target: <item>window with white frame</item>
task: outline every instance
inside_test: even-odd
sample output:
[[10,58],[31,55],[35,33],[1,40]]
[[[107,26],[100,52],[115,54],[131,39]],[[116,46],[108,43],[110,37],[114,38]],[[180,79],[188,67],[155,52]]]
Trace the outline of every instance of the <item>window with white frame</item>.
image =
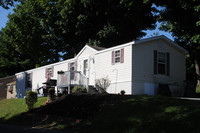
[[73,62],[71,63],[70,64],[70,70],[73,71],[75,70],[75,63]]
[[26,76],[26,87],[28,88],[32,88],[32,73],[27,73]]
[[84,75],[86,75],[87,77],[88,73],[88,59],[85,59],[84,62],[83,67],[83,71]]
[[51,77],[52,77],[53,74],[52,67],[48,67],[50,68],[47,68],[47,75]]
[[115,63],[119,63],[120,61],[121,55],[120,54],[120,50],[116,50],[118,51],[115,51],[115,56],[114,60],[115,58]]
[[115,63],[124,63],[124,48],[121,48],[121,49],[113,51],[112,50],[112,55],[111,62],[113,66]]
[[166,59],[166,53],[162,52],[158,52],[158,57],[157,64],[158,70],[158,74],[162,74],[165,75],[166,73],[166,68],[167,64]]
[[75,64],[73,61],[71,64],[70,62],[70,71],[72,71],[70,74],[70,78],[73,79],[74,79],[74,76]]
[[52,67],[47,67],[45,71],[46,71],[45,74],[45,78],[50,78],[54,76],[54,66],[50,66]]
[[69,63],[68,64],[68,70],[70,71],[70,75],[71,79],[72,79],[76,80],[76,76],[77,66],[77,61]]

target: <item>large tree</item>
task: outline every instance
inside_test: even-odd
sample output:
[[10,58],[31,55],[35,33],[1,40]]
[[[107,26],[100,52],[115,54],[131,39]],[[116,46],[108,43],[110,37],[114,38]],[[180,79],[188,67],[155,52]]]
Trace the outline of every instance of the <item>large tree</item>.
[[14,3],[17,2],[24,1],[22,0],[0,0],[0,7],[1,5],[4,9],[8,9],[12,6],[14,6]]
[[[166,0],[161,0],[159,1],[154,1],[157,6],[160,6],[164,7],[160,11],[159,19],[162,23],[161,29],[167,31],[171,32],[174,37],[176,42],[181,45],[189,51],[189,55],[187,57],[187,71],[190,75],[194,75],[192,77],[188,75],[188,78],[198,79],[197,80],[198,85],[200,85],[200,67],[199,69],[200,63],[200,1],[198,0]],[[194,68],[196,71],[196,75],[193,71]]]
[[[43,19],[43,23],[52,36],[52,41],[55,41],[55,39],[59,39],[58,41],[64,45],[66,54],[64,54],[64,59],[69,58],[79,51],[85,44],[102,46],[103,47],[109,47],[133,40],[133,39],[140,38],[146,34],[141,30],[151,29],[155,29],[156,15],[152,12],[156,12],[156,9],[152,7],[152,3],[147,1],[139,0],[100,0],[102,1],[94,0],[60,0],[56,2],[50,2],[46,0],[44,5],[46,9],[46,13],[49,19]],[[59,15],[57,15],[57,10],[58,12]]]
[[[21,70],[32,68],[37,64],[42,65],[58,61],[61,59],[71,58],[76,52],[77,54],[85,44],[102,46],[103,47],[109,47],[130,41],[145,35],[144,30],[155,28],[156,16],[156,9],[153,7],[151,2],[147,0],[70,0],[26,0],[16,7],[13,14],[9,16],[9,20],[6,26],[2,31],[0,46],[14,54],[9,54],[4,52],[0,52],[1,59],[0,62],[4,62],[4,66],[12,62],[12,66],[19,69],[13,69],[12,73]],[[0,66],[0,70],[5,68]]]
[[1,58],[0,63],[0,71],[5,73],[6,71],[7,75],[10,75],[23,70],[28,69],[35,67],[36,64],[45,64],[46,60],[49,59],[45,49],[46,48],[43,44],[44,40],[41,35],[46,33],[44,29],[42,27],[40,23],[41,20],[37,17],[41,10],[40,11],[40,7],[37,2],[32,1],[28,1],[24,4],[19,5],[14,9],[14,13],[12,15],[8,15],[9,20],[6,25],[6,27],[2,29],[1,42],[0,47],[1,47],[5,48],[0,50],[0,54]]

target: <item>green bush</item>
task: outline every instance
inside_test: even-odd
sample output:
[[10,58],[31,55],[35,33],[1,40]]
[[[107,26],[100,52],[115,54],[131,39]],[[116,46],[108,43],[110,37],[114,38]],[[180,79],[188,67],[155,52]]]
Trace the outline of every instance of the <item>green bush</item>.
[[125,91],[123,90],[121,90],[120,94],[123,95],[125,95]]
[[48,91],[48,103],[53,102],[55,99],[55,89],[53,88],[49,88]]
[[33,109],[34,105],[37,101],[38,97],[37,98],[37,93],[32,91],[28,91],[26,92],[26,96],[25,100],[29,110]]
[[74,86],[73,90],[72,88],[72,93],[87,93],[87,91],[85,87],[81,86]]
[[55,89],[53,88],[49,88],[48,91],[48,95],[52,96],[55,95]]

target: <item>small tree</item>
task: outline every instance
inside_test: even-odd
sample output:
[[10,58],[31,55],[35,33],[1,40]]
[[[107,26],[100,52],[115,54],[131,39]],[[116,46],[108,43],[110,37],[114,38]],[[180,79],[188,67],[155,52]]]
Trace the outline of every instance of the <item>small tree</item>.
[[37,101],[38,97],[37,98],[37,93],[32,91],[27,91],[26,94],[26,99],[25,97],[26,103],[27,105],[29,110],[33,109],[34,105]]
[[110,82],[111,82],[108,77],[108,76],[105,77],[100,79],[96,79],[95,82],[95,86],[99,89],[100,93],[108,93],[106,91],[109,86],[110,86]]

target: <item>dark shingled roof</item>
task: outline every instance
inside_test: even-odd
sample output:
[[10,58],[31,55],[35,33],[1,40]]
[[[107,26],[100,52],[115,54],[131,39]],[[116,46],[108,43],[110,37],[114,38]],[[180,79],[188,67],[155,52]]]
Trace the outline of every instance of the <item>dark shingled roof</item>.
[[98,51],[106,49],[106,48],[95,46],[88,45]]

